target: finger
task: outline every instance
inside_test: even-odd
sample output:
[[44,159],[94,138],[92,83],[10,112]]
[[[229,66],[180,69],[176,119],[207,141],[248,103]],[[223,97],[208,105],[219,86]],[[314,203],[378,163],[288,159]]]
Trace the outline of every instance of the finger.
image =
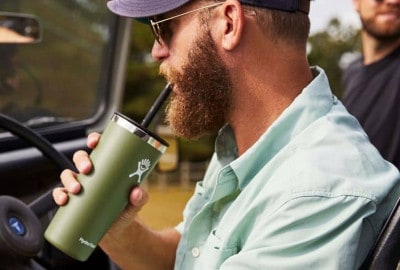
[[148,193],[144,190],[139,187],[134,187],[130,194],[130,202],[137,210],[138,212],[148,201]]
[[79,193],[81,189],[81,185],[80,184],[77,180],[77,174],[72,171],[67,169],[67,170],[62,171],[61,176],[60,174],[61,181],[64,186],[64,191],[67,192],[75,194],[77,194]]
[[91,149],[95,148],[99,141],[101,136],[101,134],[94,132],[92,133],[90,133],[87,138],[87,146]]
[[75,152],[73,156],[73,160],[75,165],[79,171],[81,173],[86,174],[90,172],[92,168],[92,164],[88,153],[82,150]]
[[53,198],[57,205],[61,206],[66,204],[68,201],[68,197],[67,192],[65,188],[60,187],[53,189],[53,190],[52,194]]

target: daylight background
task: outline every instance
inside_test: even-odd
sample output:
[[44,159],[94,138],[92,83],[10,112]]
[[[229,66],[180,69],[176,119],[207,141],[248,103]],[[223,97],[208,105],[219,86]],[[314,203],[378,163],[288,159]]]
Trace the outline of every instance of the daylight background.
[[342,24],[355,26],[359,28],[359,22],[358,17],[352,6],[352,0],[313,0],[311,3],[310,15],[311,23],[311,35],[317,31],[323,31],[327,26],[331,18],[338,18]]

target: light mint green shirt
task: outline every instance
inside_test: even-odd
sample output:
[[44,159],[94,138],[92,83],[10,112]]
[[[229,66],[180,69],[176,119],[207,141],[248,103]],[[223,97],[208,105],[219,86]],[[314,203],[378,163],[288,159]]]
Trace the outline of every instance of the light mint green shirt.
[[203,181],[197,183],[195,191],[184,212],[184,221],[176,228],[182,235],[177,252],[175,268],[184,270],[235,269],[286,269],[304,270],[313,269],[357,269],[367,254],[380,228],[400,193],[399,172],[395,167],[382,159],[378,152],[369,142],[357,121],[345,109],[339,100],[332,95],[325,73],[319,68],[313,68],[314,79],[251,148],[238,158],[232,130],[228,126],[221,130],[216,142],[216,150]]

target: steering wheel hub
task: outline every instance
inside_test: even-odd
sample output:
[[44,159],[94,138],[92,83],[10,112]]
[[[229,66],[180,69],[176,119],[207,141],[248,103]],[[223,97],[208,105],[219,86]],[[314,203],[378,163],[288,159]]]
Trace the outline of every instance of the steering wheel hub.
[[43,234],[43,229],[41,224],[37,217],[30,208],[26,204],[19,200],[10,196],[0,196],[0,255],[2,260],[12,260],[19,259],[23,260],[35,256],[41,250],[44,241]]

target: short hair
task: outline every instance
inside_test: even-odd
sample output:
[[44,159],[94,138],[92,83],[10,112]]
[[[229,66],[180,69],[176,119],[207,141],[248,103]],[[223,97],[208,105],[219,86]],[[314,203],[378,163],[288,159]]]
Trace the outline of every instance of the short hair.
[[[307,14],[301,11],[291,12],[270,9],[243,4],[242,5],[243,8],[248,11],[254,13],[257,23],[263,33],[273,39],[280,40],[295,45],[305,45],[308,39],[310,30],[310,20]],[[200,18],[202,22],[206,24],[210,14],[210,10],[203,10]],[[201,2],[222,2],[219,0],[207,0]]]
[[308,39],[310,30],[310,20],[307,14],[300,11],[294,12],[290,12],[257,7],[246,5],[242,5],[245,9],[250,11],[254,11],[258,26],[259,26],[262,32],[272,38],[286,42],[292,43],[300,45],[305,45]]

